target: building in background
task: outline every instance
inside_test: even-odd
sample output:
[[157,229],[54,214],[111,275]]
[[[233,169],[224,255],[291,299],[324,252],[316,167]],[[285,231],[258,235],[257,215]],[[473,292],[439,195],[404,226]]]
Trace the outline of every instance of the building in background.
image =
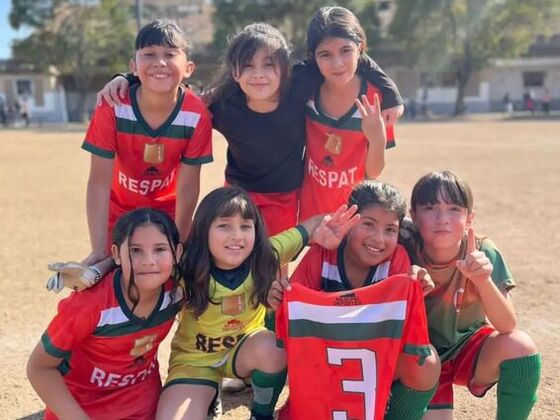
[[66,105],[66,96],[64,88],[53,68],[46,72],[37,72],[30,67],[11,60],[0,60],[0,102],[3,106],[7,117],[18,117],[26,111],[31,121],[40,123],[44,122],[61,123],[68,122],[68,115]]

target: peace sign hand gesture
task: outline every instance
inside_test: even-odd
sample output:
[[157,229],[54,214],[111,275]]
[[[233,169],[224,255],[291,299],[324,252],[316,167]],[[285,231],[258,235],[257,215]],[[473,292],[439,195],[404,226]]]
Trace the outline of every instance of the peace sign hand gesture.
[[373,142],[382,141],[384,145],[386,142],[386,134],[385,125],[380,108],[379,94],[375,94],[373,104],[370,103],[366,95],[362,95],[360,99],[356,98],[355,102],[362,118],[361,127],[364,134],[370,143]]

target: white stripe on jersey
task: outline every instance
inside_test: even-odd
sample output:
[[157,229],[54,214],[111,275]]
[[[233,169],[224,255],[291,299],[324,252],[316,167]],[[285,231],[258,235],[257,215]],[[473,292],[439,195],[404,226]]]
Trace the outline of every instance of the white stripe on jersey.
[[137,121],[136,116],[135,116],[131,105],[123,104],[124,105],[119,105],[115,106],[115,114],[117,118],[125,119],[128,120],[133,121]]
[[315,105],[315,101],[313,99],[309,99],[306,104],[306,106],[312,110],[315,114],[319,114],[319,113]]
[[321,276],[327,280],[337,282],[342,284],[342,282],[339,271],[337,265],[330,264],[326,261],[323,261]]
[[372,279],[372,284],[382,280],[388,277],[389,275],[390,261],[386,261],[381,264],[377,266],[376,270]]
[[[118,307],[109,308],[102,311],[97,326],[99,328],[108,325],[116,325],[128,322],[130,320],[123,311],[119,305]],[[165,291],[163,299],[159,311],[160,312],[164,310],[171,305],[170,291]],[[181,288],[177,288],[173,301],[173,303],[176,303],[182,299],[183,299],[183,292]]]
[[392,320],[404,320],[406,315],[407,301],[404,300],[390,302],[364,305],[348,306],[327,306],[311,304],[295,301],[288,303],[289,307],[289,320],[307,320],[327,324],[375,323]]
[[197,125],[201,117],[202,116],[198,113],[186,111],[179,111],[179,112],[172,124],[176,126],[184,126],[189,127],[196,128]]

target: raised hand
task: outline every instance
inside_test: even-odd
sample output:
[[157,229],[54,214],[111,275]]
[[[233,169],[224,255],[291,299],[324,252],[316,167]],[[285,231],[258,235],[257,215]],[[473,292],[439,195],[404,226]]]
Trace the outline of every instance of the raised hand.
[[68,262],[56,262],[48,265],[48,269],[55,272],[48,280],[46,286],[47,290],[51,290],[58,293],[65,287],[78,291],[80,291],[90,287],[97,283],[101,277],[100,273],[96,268],[77,262],[72,261]]
[[385,144],[386,140],[386,134],[385,125],[380,108],[380,103],[379,96],[375,93],[373,105],[370,103],[366,95],[362,95],[361,102],[357,97],[355,101],[362,118],[361,126],[362,131],[369,142],[382,140]]
[[358,206],[354,205],[349,208],[345,205],[341,205],[334,213],[326,215],[323,217],[318,226],[314,231],[311,237],[311,241],[318,244],[327,249],[336,249],[349,230],[358,223],[360,218],[359,214],[355,214]]
[[268,292],[267,299],[267,303],[272,309],[276,311],[280,305],[283,299],[284,290],[291,290],[291,286],[290,286],[288,278],[283,278],[279,280],[274,280]]
[[460,272],[477,286],[478,283],[486,281],[490,278],[493,270],[493,265],[483,252],[476,249],[476,243],[474,229],[470,227],[467,233],[467,242],[465,259],[456,261],[456,265]]
[[113,79],[106,84],[97,94],[96,106],[100,106],[103,99],[109,106],[113,107],[122,103],[122,99],[125,97],[129,87],[129,83],[127,79],[122,76],[118,76]]
[[431,292],[435,287],[435,285],[430,275],[426,269],[413,264],[410,268],[408,275],[414,280],[419,281],[423,292],[424,296]]

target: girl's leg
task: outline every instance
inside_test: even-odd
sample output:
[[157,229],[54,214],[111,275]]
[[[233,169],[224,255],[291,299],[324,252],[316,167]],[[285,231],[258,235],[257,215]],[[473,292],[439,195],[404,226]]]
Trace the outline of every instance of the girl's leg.
[[536,392],[540,377],[541,360],[536,345],[526,333],[519,331],[515,331],[509,334],[493,333],[485,342],[480,352],[473,377],[469,386],[472,393],[477,387],[498,382],[497,397],[497,419],[527,419],[537,398]]
[[167,420],[177,420],[181,419],[196,420],[206,420],[209,408],[217,393],[217,388],[208,385],[178,384],[174,384],[163,389],[158,405],[156,419]]
[[274,332],[262,330],[245,339],[241,344],[235,356],[233,367],[236,375],[243,378],[251,377],[253,389],[253,402],[251,410],[252,418],[258,419],[272,419],[275,406],[286,380],[286,358],[284,350],[277,347]]
[[431,353],[419,366],[417,357],[413,357],[403,354],[399,356],[394,382],[391,389],[391,395],[386,417],[391,420],[404,419],[421,419],[425,412],[427,406],[436,390],[440,374],[441,367],[439,358],[435,349],[431,346]]

